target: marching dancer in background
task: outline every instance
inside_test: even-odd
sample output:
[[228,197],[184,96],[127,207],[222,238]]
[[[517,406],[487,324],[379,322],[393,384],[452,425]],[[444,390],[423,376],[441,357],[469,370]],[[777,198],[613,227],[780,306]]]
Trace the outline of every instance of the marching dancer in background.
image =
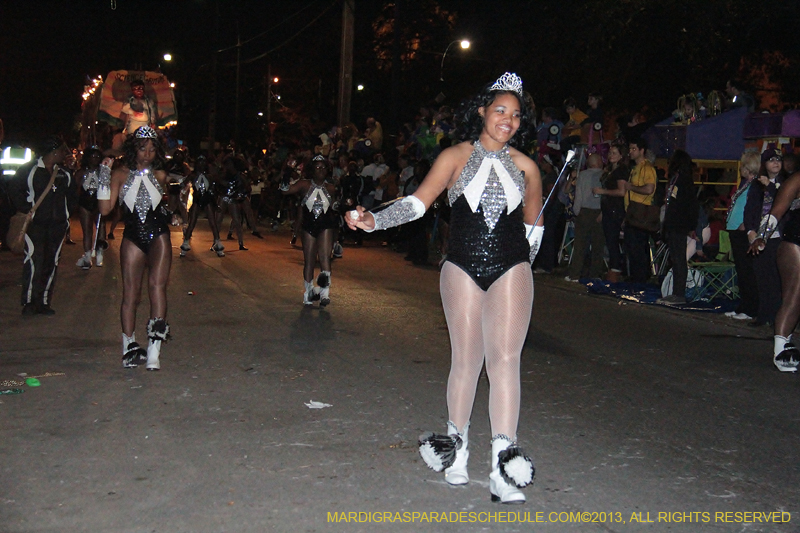
[[[84,255],[77,261],[76,266],[86,270],[92,267],[92,252],[95,251],[95,264],[99,267],[103,267],[103,254],[108,245],[105,239],[104,223],[100,221],[99,209],[96,195],[98,186],[98,172],[103,156],[101,151],[96,147],[91,147],[84,152],[81,162],[82,168],[76,173],[76,179],[79,189],[78,200],[81,226],[83,233],[83,241]],[[97,225],[97,236],[93,234]]]
[[180,248],[180,257],[184,257],[191,248],[190,243],[200,210],[205,210],[213,237],[213,243],[210,249],[220,257],[224,256],[224,246],[220,243],[219,229],[217,223],[217,202],[214,192],[214,185],[208,171],[208,163],[205,155],[201,155],[196,158],[194,171],[190,175],[186,185],[193,188],[192,204],[188,213],[188,224],[184,232],[184,240]]
[[[313,301],[320,299],[320,307],[325,307],[330,303],[331,257],[335,233],[339,226],[339,216],[334,207],[335,185],[328,181],[330,173],[330,165],[324,156],[318,155],[311,160],[313,173],[311,179],[302,179],[290,185],[286,178],[281,184],[281,191],[287,195],[304,195],[301,201],[302,213],[302,239],[304,258],[304,288],[303,301],[304,305],[312,305]],[[318,259],[321,271],[317,279],[317,288],[313,284],[315,267]]]

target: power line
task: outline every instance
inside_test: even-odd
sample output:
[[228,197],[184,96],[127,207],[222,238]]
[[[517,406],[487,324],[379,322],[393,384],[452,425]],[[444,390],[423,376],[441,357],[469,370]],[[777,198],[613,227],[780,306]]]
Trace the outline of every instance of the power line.
[[248,43],[264,35],[287,22],[318,2],[320,0],[314,0],[293,14],[284,19],[278,23],[258,34],[242,42],[232,46],[215,51],[219,53],[234,49],[240,46]]
[[[296,33],[282,43],[271,49],[257,56],[247,60],[241,61],[242,64],[246,64],[254,62],[263,58],[286,45],[301,34],[305,30],[313,24],[334,6],[339,3],[339,0],[335,0],[323,10],[313,19]],[[227,66],[232,66],[236,64],[230,64]]]

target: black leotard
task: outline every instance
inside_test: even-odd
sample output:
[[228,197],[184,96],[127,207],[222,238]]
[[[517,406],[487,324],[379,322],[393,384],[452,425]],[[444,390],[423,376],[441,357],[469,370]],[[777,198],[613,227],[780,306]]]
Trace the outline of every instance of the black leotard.
[[[785,223],[783,227],[782,240],[800,246],[800,205],[798,208],[788,211]],[[800,201],[795,200],[792,205],[793,208],[796,203],[800,204]]]
[[515,265],[529,261],[530,247],[525,235],[522,201],[511,213],[507,213],[506,194],[493,167],[489,172],[489,176],[478,207],[474,212],[463,193],[477,173],[485,157],[498,159],[508,173],[515,186],[523,198],[525,189],[523,173],[518,170],[511,160],[507,147],[497,152],[489,152],[476,141],[474,151],[457,181],[448,194],[451,203],[450,230],[447,259],[467,273],[482,290],[486,291],[494,282]]
[[[315,238],[323,231],[327,229],[336,229],[339,225],[339,215],[333,208],[333,201],[324,185],[320,186],[313,183],[302,201],[303,210],[302,225],[303,230]],[[317,197],[313,204],[312,209],[309,209],[307,203],[312,196],[319,190],[325,199],[323,200]]]
[[[122,238],[129,240],[146,254],[149,252],[150,246],[155,239],[163,234],[169,235],[169,225],[170,215],[165,202],[159,197],[159,203],[153,209],[149,191],[142,182],[137,191],[132,191],[137,173],[132,170],[120,193],[120,202],[122,210],[122,219],[125,225]],[[163,190],[149,171],[143,179],[149,180],[154,189],[154,194],[163,195]],[[125,201],[126,195],[136,194],[133,210]]]

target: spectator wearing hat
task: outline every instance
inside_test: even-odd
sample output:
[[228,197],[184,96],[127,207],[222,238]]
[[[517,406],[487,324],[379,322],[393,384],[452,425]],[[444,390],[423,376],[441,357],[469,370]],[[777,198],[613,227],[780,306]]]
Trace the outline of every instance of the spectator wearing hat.
[[54,314],[51,304],[58,262],[69,222],[70,213],[77,205],[77,190],[71,174],[61,166],[70,152],[63,140],[57,137],[50,137],[43,142],[37,151],[40,156],[19,168],[9,184],[9,195],[17,211],[28,213],[47,188],[54,173],[55,178],[46,197],[42,201],[28,227],[25,242],[23,266],[22,295],[23,315],[43,314],[48,315]]
[[[769,213],[780,186],[786,176],[782,164],[782,155],[779,149],[769,148],[761,154],[761,165],[757,177],[748,190],[743,221],[750,245],[754,242],[760,232],[762,222]],[[771,238],[767,239],[764,250],[753,258],[753,266],[756,276],[759,303],[756,319],[749,325],[756,326],[774,323],[775,317],[781,302],[781,286],[777,263],[777,250],[781,240],[781,233],[780,229],[771,234]]]

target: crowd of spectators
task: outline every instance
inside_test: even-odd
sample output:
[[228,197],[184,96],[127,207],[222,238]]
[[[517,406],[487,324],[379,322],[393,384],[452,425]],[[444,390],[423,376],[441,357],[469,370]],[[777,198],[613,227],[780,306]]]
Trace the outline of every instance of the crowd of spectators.
[[[695,169],[687,153],[678,151],[662,170],[641,134],[654,123],[639,113],[614,118],[604,115],[602,94],[592,93],[581,103],[571,96],[559,107],[545,107],[537,114],[532,99],[531,143],[527,150],[540,166],[544,195],[552,198],[544,208],[545,234],[534,270],[538,275],[552,273],[566,261],[566,279],[604,278],[609,282],[648,282],[661,273],[650,263],[653,251],[662,245],[669,250],[674,294],[664,294],[664,303],[684,304],[688,260],[713,260],[718,250],[720,230],[728,231],[742,296],[740,308],[732,316],[770,324],[780,303],[780,288],[773,254],[777,240],[755,259],[742,250],[755,238],[763,215],[769,211],[776,188],[788,176],[780,151],[765,152],[760,169],[754,169],[753,154],[742,156],[742,181],[727,197],[714,188],[694,187]],[[215,218],[221,224],[223,215],[230,215],[230,228],[219,227],[220,236],[238,240],[239,248],[245,251],[245,225],[252,236],[261,237],[259,225],[275,230],[283,223],[292,228],[294,245],[299,226],[298,198],[281,196],[278,184],[287,177],[291,182],[309,175],[311,157],[320,154],[329,159],[336,188],[336,207],[341,214],[359,204],[369,210],[415,191],[440,151],[458,141],[455,113],[449,105],[422,106],[414,119],[388,134],[376,117],[368,117],[361,129],[353,123],[331,128],[304,142],[273,139],[265,149],[239,150],[232,141],[227,147],[190,154],[183,146],[177,146],[168,165],[170,180],[170,207],[175,225],[188,222],[187,204],[196,156],[201,156],[216,199]],[[448,206],[443,196],[422,220],[368,238],[406,254],[406,259],[420,265],[441,263],[446,257]],[[723,92],[682,95],[672,118],[676,124],[690,124],[733,107],[754,107],[754,99],[732,79]],[[333,257],[341,257],[346,242],[362,246],[366,236],[342,226],[337,235]],[[569,169],[557,183],[567,151],[575,149],[580,153],[579,166]],[[573,235],[571,254],[565,254],[565,234]],[[656,216],[653,227],[642,218]],[[795,165],[790,154],[785,166]],[[730,206],[726,222],[722,213]]]

